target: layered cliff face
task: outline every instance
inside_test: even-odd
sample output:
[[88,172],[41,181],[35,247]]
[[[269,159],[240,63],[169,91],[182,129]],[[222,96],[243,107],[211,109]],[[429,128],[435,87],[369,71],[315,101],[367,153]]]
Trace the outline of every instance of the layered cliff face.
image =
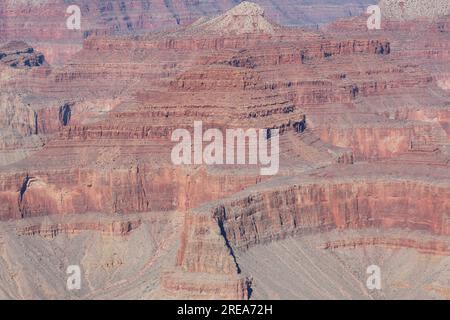
[[0,142],[0,163],[5,164],[17,162],[38,149],[42,146],[44,139],[38,135],[39,131],[38,126],[38,114],[31,106],[30,102],[27,97],[29,91],[27,87],[31,79],[40,79],[41,74],[46,74],[49,68],[42,53],[36,51],[26,43],[14,41],[16,42],[10,42],[0,47],[0,84],[2,89],[0,93],[0,102],[1,106],[0,111],[0,137],[2,138]]
[[[428,21],[390,21],[382,31],[359,31],[360,19],[336,22],[321,31],[281,26],[270,21],[262,7],[246,2],[223,14],[172,31],[129,36],[93,35],[84,41],[82,50],[74,55],[70,63],[59,67],[49,66],[39,52],[18,41],[7,46],[0,65],[1,96],[0,237],[1,267],[0,298],[209,298],[232,299],[271,298],[401,298],[398,288],[406,297],[448,298],[448,262],[450,227],[450,176],[448,62],[448,16]],[[202,121],[202,129],[279,129],[279,136],[264,136],[269,145],[279,140],[279,167],[274,176],[261,174],[262,164],[208,164],[175,165],[171,156],[173,130],[184,129],[194,137],[196,121]],[[389,276],[383,294],[365,290],[365,269],[372,263],[384,263],[381,267]],[[65,291],[66,265],[77,264],[83,268],[83,281],[90,284],[77,293]],[[415,265],[406,273],[391,272],[397,264]],[[17,265],[37,265],[40,272],[36,279],[30,270]],[[272,283],[269,273],[280,275],[280,283]],[[417,41],[409,39],[409,30],[417,31]],[[316,279],[317,270],[328,280]],[[424,275],[414,284],[416,272]],[[33,248],[31,253],[23,252],[22,247]],[[428,266],[419,262],[425,259],[432,261]],[[88,251],[78,249],[89,243]],[[113,13],[114,5],[104,12]]]
[[405,1],[387,0],[381,0],[379,3],[380,8],[382,11],[384,16],[391,20],[411,20],[422,17],[435,18],[445,15],[450,14],[450,5],[448,1],[442,0],[432,0],[428,1],[422,0]]
[[[298,184],[284,190],[276,190],[269,194],[262,192],[254,193],[231,202],[230,206],[222,205],[213,209],[213,215],[223,227],[229,242],[236,247],[248,247],[255,244],[267,242],[296,232],[305,233],[323,231],[334,229],[349,229],[369,227],[392,228],[406,228],[424,230],[440,235],[447,235],[450,231],[448,221],[449,199],[446,170],[439,170],[440,174],[435,176],[443,179],[435,185],[413,177],[405,181],[394,179],[384,182],[382,178],[366,177],[359,181],[350,178],[350,183],[345,182],[346,178],[338,179],[331,177],[310,181],[310,177],[299,176],[294,179]],[[321,201],[317,205],[317,196]]]
[[[224,1],[193,1],[179,0],[133,1],[129,0],[121,1],[110,0],[104,1],[81,0],[69,4],[62,0],[19,1],[13,0],[7,0],[0,3],[0,42],[12,40],[25,40],[44,52],[48,60],[53,63],[61,63],[68,60],[73,54],[80,50],[83,39],[92,35],[117,34],[128,34],[176,28],[177,26],[189,24],[204,16],[212,17],[222,13],[243,1],[228,0]],[[314,1],[296,1],[288,0],[275,3],[270,1],[262,0],[257,2],[266,10],[271,20],[281,24],[298,25],[313,25],[330,21],[336,19],[360,14],[371,2],[366,0],[350,0],[343,3],[328,0]],[[70,15],[65,12],[70,5],[77,5],[81,12],[81,30],[69,30],[66,26],[66,21]]]

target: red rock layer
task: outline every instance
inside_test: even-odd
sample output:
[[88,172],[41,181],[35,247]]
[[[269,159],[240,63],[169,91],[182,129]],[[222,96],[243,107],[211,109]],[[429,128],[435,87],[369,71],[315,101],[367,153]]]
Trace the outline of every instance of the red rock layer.
[[[211,200],[215,200],[243,189],[258,182],[260,178],[251,175],[231,176],[208,174],[203,170],[190,174],[182,170],[174,169],[154,169],[143,167],[129,169],[99,170],[84,170],[54,171],[50,174],[43,172],[31,172],[26,175],[2,175],[0,179],[0,197],[2,205],[0,209],[0,220],[6,220],[56,214],[80,214],[90,212],[125,213],[157,211],[185,210]],[[177,184],[172,183],[177,180]]]
[[48,225],[43,225],[41,224],[24,227],[17,231],[20,236],[35,236],[37,235],[49,238],[53,238],[60,234],[68,234],[75,235],[85,231],[97,231],[104,235],[115,236],[125,236],[141,225],[141,220],[136,220],[134,221],[115,221],[109,224],[99,222],[95,223],[80,222],[78,223],[63,223]]
[[368,238],[349,239],[333,241],[328,242],[324,244],[322,248],[329,250],[334,250],[340,248],[354,248],[362,246],[381,246],[391,248],[403,248],[403,247],[416,249],[421,253],[446,256],[450,254],[449,248],[447,244],[443,242],[435,241],[421,242],[413,239],[393,238],[389,238],[374,237]]

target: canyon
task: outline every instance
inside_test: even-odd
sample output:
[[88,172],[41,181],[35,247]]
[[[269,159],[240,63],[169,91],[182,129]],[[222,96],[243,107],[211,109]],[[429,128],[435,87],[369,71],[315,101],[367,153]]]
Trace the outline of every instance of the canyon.
[[[139,34],[151,31],[157,31],[171,29],[192,23],[202,17],[212,17],[228,10],[243,1],[237,0],[226,0],[222,1],[210,0],[203,1],[175,0],[149,0],[141,1],[125,0],[121,1],[111,0],[104,1],[96,0],[76,0],[69,3],[63,0],[27,0],[23,1],[11,0],[4,0],[0,5],[0,41],[23,40],[44,53],[48,60],[55,64],[65,62],[75,53],[81,49],[83,40],[93,35],[120,34]],[[290,25],[307,25],[316,26],[339,18],[360,15],[371,2],[367,0],[347,0],[343,3],[333,0],[306,1],[288,0],[274,2],[266,0],[256,0],[266,10],[269,17],[275,22]],[[70,15],[65,13],[69,5],[76,5],[81,9],[81,30],[70,30],[66,28],[66,20]]]
[[[148,20],[149,11],[124,0],[121,15],[130,10],[130,29],[125,33],[123,23],[106,17],[118,17],[113,1],[105,2],[102,18],[83,39],[71,40],[57,28],[43,27],[56,33],[25,33],[31,38],[24,40],[17,27],[23,23],[17,1],[7,1],[0,6],[0,17],[7,17],[0,49],[0,299],[425,299],[450,299],[450,16],[445,8],[427,17],[409,14],[399,20],[394,12],[382,21],[382,29],[367,31],[364,9],[342,20],[334,2],[320,1],[316,3],[331,10],[293,10],[303,2],[282,1],[276,10],[267,2],[255,3],[199,2],[190,7],[173,0]],[[170,135],[179,128],[193,133],[195,121],[202,121],[203,129],[279,130],[279,170],[275,176],[261,175],[259,164],[175,165],[170,156],[175,144]],[[383,277],[382,290],[370,291],[366,286],[366,267],[379,264]],[[82,271],[82,289],[70,292],[66,287],[66,266],[79,265]],[[63,2],[52,0],[38,6],[50,16],[56,16]],[[65,53],[61,60],[51,56],[56,44]],[[291,25],[291,20],[299,24],[321,23],[321,28]],[[354,2],[354,9],[366,3]],[[91,5],[82,1],[84,11]],[[88,10],[94,17],[100,12]]]

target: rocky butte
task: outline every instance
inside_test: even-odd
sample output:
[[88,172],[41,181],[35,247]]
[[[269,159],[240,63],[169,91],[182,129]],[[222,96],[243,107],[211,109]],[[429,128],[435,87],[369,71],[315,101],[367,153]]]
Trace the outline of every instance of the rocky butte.
[[[0,46],[0,298],[13,299],[135,298],[244,299],[381,299],[450,298],[450,58],[450,15],[439,15],[383,20],[381,30],[366,31],[366,16],[332,22],[319,30],[283,26],[268,18],[260,5],[245,2],[213,18],[202,18],[173,30],[133,35],[96,34],[85,39],[82,49],[60,67],[48,63],[42,52],[22,42],[8,42]],[[279,170],[276,176],[261,176],[258,165],[173,165],[171,133],[180,127],[193,132],[194,121],[202,121],[204,128],[279,129]],[[83,285],[79,291],[66,290],[67,266],[80,265]],[[382,291],[366,288],[368,266],[378,264],[382,273]]]

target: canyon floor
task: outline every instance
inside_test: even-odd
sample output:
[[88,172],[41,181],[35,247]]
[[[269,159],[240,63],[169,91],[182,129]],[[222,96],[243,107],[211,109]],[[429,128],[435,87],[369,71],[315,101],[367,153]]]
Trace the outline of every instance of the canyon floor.
[[[105,32],[105,24],[73,43],[54,25],[54,44],[41,45],[47,41],[29,33],[34,42],[20,35],[22,4],[8,1],[0,6],[0,26],[8,25],[8,35],[0,38],[0,299],[450,299],[450,14],[447,2],[435,0],[435,10],[427,11],[420,0],[399,11],[395,1],[380,1],[384,16],[380,30],[367,30],[367,15],[334,19],[342,14],[334,1],[317,2],[331,11],[317,17],[306,4],[305,14],[316,22],[334,20],[317,28],[294,26],[289,21],[300,21],[296,15],[287,13],[292,4],[283,2],[268,18],[262,5],[245,1],[231,8],[228,3],[202,10],[209,16],[197,19],[199,12],[184,9],[180,24],[176,18],[179,7],[166,8],[172,15],[155,16],[155,24],[176,20],[176,27],[160,30],[154,25],[141,25],[139,32]],[[176,144],[171,137],[177,128],[193,134],[195,121],[202,121],[203,129],[278,129],[278,135],[264,137],[267,144],[279,142],[277,174],[263,175],[259,164],[175,165],[170,154]],[[80,289],[69,289],[67,267],[79,266],[81,281]],[[368,283],[370,266],[379,267],[380,288],[372,288]],[[54,23],[55,13],[43,3],[41,12],[52,17],[43,24]],[[360,9],[366,2],[357,0],[351,7]],[[280,20],[274,19],[274,12],[284,13]],[[99,13],[117,14],[102,7]],[[247,148],[251,142],[244,139],[241,143]]]

